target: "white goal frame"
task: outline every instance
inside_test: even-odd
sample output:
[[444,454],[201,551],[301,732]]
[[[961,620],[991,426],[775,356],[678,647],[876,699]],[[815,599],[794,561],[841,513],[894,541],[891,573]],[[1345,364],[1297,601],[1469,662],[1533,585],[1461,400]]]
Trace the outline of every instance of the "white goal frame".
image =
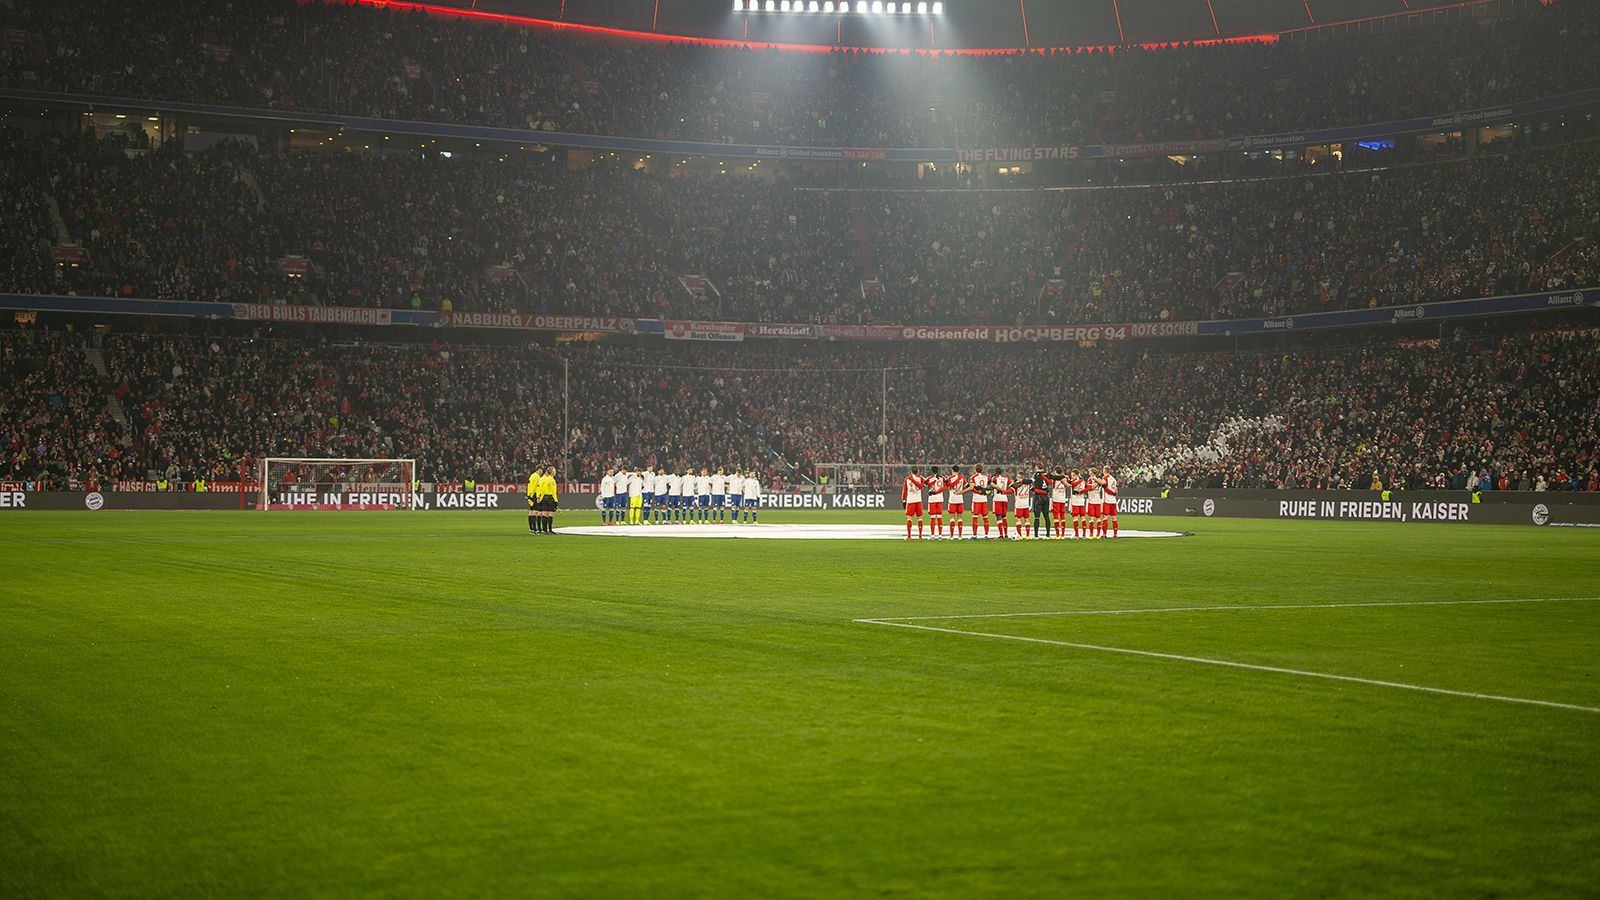
[[[412,458],[312,458],[266,457],[261,459],[259,471],[260,486],[257,505],[258,510],[368,510],[401,509],[413,510],[418,508],[416,493],[417,473],[416,460]],[[274,503],[271,493],[270,474],[273,464],[331,466],[388,465],[400,467],[402,483],[380,482],[358,485],[356,490],[317,491],[314,483],[310,492],[295,492],[296,499],[303,494],[307,502]]]

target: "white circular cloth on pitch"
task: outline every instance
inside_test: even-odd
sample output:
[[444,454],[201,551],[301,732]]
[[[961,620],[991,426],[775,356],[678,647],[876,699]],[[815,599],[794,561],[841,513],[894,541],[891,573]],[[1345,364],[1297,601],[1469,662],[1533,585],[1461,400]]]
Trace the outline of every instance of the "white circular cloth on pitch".
[[[566,535],[641,537],[660,538],[730,538],[753,539],[848,540],[905,540],[905,525],[849,525],[752,523],[736,525],[720,524],[589,526],[556,528],[556,533]],[[1118,539],[1136,538],[1181,537],[1180,532],[1122,529]]]

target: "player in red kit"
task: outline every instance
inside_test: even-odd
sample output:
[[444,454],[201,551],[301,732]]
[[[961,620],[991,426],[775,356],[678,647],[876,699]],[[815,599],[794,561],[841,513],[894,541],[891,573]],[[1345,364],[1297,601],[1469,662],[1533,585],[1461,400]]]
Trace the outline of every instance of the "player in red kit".
[[1101,530],[1101,534],[1105,535],[1108,522],[1112,538],[1117,538],[1119,529],[1117,499],[1118,482],[1107,465],[1102,471],[1102,490],[1103,494]]
[[944,538],[943,525],[945,480],[935,471],[924,481],[927,492],[929,521],[932,539],[939,540]]
[[[1008,519],[1010,492],[1012,486],[1011,479],[1003,473],[996,473],[990,481],[990,491],[995,517],[997,522],[1000,540],[1006,540],[1008,533]],[[985,534],[988,534],[988,522],[985,518]]]
[[965,506],[964,501],[964,496],[967,489],[967,478],[962,474],[959,466],[952,466],[950,474],[945,477],[946,488],[949,494],[948,503],[948,510],[950,514],[951,534],[952,539],[960,539],[964,528],[963,515]]
[[1071,478],[1071,512],[1074,537],[1084,537],[1086,525],[1085,518],[1087,514],[1086,501],[1089,489],[1088,484],[1083,474],[1074,469]]
[[1028,538],[1028,521],[1030,514],[1032,484],[1025,473],[1019,472],[1013,482],[1014,514],[1016,530],[1013,540],[1022,540]]
[[1103,521],[1103,482],[1099,475],[1090,469],[1087,474],[1089,491],[1088,500],[1088,511],[1087,536],[1091,539],[1098,539],[1102,537],[1101,528]]
[[912,467],[903,482],[902,489],[902,497],[906,512],[906,541],[911,539],[912,521],[916,521],[919,540],[923,538],[924,522],[922,518],[922,499],[925,479],[919,475],[916,468]]
[[984,538],[989,538],[990,524],[989,518],[991,478],[984,471],[982,465],[976,465],[969,481],[972,490],[971,537],[976,540],[979,519],[983,520]]
[[1050,485],[1050,518],[1053,525],[1053,539],[1061,540],[1065,539],[1065,529],[1068,511],[1068,482],[1061,469],[1057,467],[1049,477]]

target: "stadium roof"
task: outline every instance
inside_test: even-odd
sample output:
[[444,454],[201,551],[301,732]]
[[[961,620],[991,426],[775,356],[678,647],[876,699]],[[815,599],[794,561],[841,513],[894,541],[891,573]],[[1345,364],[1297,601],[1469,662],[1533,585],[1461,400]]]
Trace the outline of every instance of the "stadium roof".
[[943,17],[832,16],[817,14],[736,14],[728,0],[436,0],[428,5],[468,8],[475,11],[654,34],[804,45],[938,49],[1076,47],[1259,35],[1316,25],[1382,17],[1415,15],[1450,7],[1510,5],[1520,0],[1495,0],[1464,3],[1454,0],[946,0]]

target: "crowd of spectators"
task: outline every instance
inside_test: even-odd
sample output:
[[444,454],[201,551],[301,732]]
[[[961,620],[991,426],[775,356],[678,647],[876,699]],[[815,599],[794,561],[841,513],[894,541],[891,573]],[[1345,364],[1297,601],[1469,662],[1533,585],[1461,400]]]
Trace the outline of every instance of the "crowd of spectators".
[[0,230],[0,290],[25,293],[48,293],[54,280],[52,249],[56,242],[49,212],[50,185],[43,167],[46,154],[38,144],[24,139],[20,133],[10,128],[0,127],[0,206],[4,211],[3,226]]
[[19,4],[5,14],[5,26],[21,36],[18,47],[45,49],[0,61],[0,85],[134,98],[159,98],[399,119],[719,142],[837,146],[1017,146],[1203,138],[1409,118],[1496,105],[1596,86],[1586,60],[1600,36],[1594,4],[1577,0],[1532,7],[1491,26],[1465,16],[1435,27],[1289,41],[981,55],[891,54],[844,51],[824,54],[556,36],[546,31],[344,3],[238,0],[222,5],[183,0],[152,6],[88,0],[75,4]]
[[553,460],[561,444],[559,378],[551,368],[553,356],[526,348],[445,347],[436,345],[376,345],[322,341],[142,335],[109,337],[105,350],[110,379],[129,411],[145,469],[180,485],[195,480],[236,481],[263,457],[415,458],[422,480],[510,479],[534,460]]
[[[230,141],[190,154],[170,142],[153,152],[132,151],[81,136],[7,141],[0,152],[19,164],[3,176],[19,222],[4,239],[0,281],[16,290],[188,300],[819,323],[985,324],[1127,322],[1285,315],[1587,286],[1600,282],[1600,143],[1586,141],[1459,161],[1336,174],[1182,185],[980,191],[816,190],[757,175],[673,175],[614,158],[575,166],[534,153],[487,160],[450,159],[423,150],[383,153],[263,150]],[[52,189],[69,234],[89,252],[87,262],[57,265],[48,254],[47,195]]]
[[[531,463],[562,458],[563,370],[570,371],[566,460],[573,480],[593,479],[610,464],[758,468],[773,485],[821,478],[828,462],[869,466],[875,480],[893,477],[875,464],[1111,464],[1132,484],[1199,487],[1593,490],[1600,457],[1600,329],[1359,343],[1313,350],[1193,353],[1148,343],[1095,348],[772,343],[725,346],[363,344],[312,339],[143,335],[106,338],[107,380],[100,381],[69,338],[33,332],[3,332],[5,478],[106,479],[150,473],[176,483],[235,480],[260,457],[416,457],[422,481],[515,481]],[[115,391],[133,422],[132,442],[122,441],[105,413],[105,392]]]
[[1600,170],[1595,143],[1578,143],[1546,150],[1379,171],[1208,184],[1046,192],[884,192],[871,202],[875,257],[880,260],[886,297],[878,313],[891,322],[1106,322],[1278,316],[1349,308],[1415,304],[1462,298],[1586,286],[1600,278],[1593,253],[1600,238]]
[[83,340],[76,334],[26,330],[0,330],[0,481],[20,485],[27,490],[57,490],[86,486],[89,490],[136,472],[137,460],[128,434],[111,417],[104,382],[85,357]]

